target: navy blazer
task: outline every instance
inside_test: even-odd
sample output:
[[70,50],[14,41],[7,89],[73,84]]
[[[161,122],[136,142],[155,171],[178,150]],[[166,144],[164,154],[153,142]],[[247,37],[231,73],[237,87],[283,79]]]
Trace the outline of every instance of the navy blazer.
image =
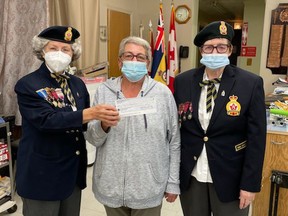
[[[259,192],[261,187],[262,169],[264,157],[266,137],[266,112],[263,85],[263,81],[261,77],[231,65],[226,66],[222,76],[213,112],[206,133],[202,128],[198,116],[198,107],[201,90],[199,83],[203,79],[204,67],[193,69],[178,75],[175,80],[175,92],[174,94],[177,106],[186,102],[192,102],[192,120],[183,120],[181,124],[181,155],[180,178],[180,186],[182,192],[188,189],[190,183],[192,170],[196,164],[205,143],[210,171],[216,192],[219,198],[222,202],[227,202],[239,199],[239,195],[240,189],[252,192]],[[240,114],[237,116],[228,115],[226,106],[232,100],[229,97],[234,95],[238,97],[237,101],[241,106]]]
[[47,87],[49,89],[60,88],[58,82],[50,76],[50,72],[44,62],[39,69],[23,77],[16,83],[15,90],[17,94],[19,109],[22,116],[22,136],[19,145],[17,156],[16,185],[18,194],[22,197],[37,200],[62,200],[71,195],[76,185],[82,189],[86,187],[87,152],[83,132],[88,126],[82,124],[83,117],[82,116],[83,109],[88,108],[90,104],[89,98],[89,94],[83,81],[79,78],[75,76],[69,75],[68,83],[76,102],[77,111],[73,111],[66,96],[64,99],[65,106],[60,106],[45,99],[37,91]]

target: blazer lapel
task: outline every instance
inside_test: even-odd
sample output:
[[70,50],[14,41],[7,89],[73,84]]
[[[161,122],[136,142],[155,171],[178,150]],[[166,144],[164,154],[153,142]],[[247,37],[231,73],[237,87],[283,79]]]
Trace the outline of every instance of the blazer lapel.
[[201,92],[201,88],[199,84],[202,81],[205,67],[200,67],[196,72],[192,78],[191,76],[192,81],[189,83],[191,83],[190,87],[190,91],[192,100],[193,112],[193,117],[197,122],[197,123],[201,129],[202,128],[200,123],[199,120],[198,113],[199,101]]
[[219,112],[226,109],[226,104],[230,95],[230,93],[235,82],[235,73],[232,67],[228,65],[228,66],[225,67],[221,80],[221,81],[217,95],[217,97],[215,101],[215,105],[213,111],[210,121],[210,123],[207,129],[207,131],[211,128],[214,123],[219,115]]

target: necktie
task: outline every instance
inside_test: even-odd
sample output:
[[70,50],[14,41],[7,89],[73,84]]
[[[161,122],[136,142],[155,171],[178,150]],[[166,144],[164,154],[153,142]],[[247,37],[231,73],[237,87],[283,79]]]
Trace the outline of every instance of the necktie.
[[215,78],[217,79],[209,80],[204,80],[199,83],[200,87],[204,87],[206,85],[208,86],[207,90],[206,105],[206,111],[207,113],[211,111],[212,109],[212,97],[215,102],[215,100],[217,96],[217,91],[215,85],[215,84],[220,83],[221,79],[219,78]]
[[76,107],[76,103],[71,91],[68,85],[67,79],[70,79],[70,77],[64,74],[59,74],[51,73],[51,77],[56,79],[56,80],[60,85],[61,89],[65,92],[64,93],[67,97],[71,104],[75,107]]

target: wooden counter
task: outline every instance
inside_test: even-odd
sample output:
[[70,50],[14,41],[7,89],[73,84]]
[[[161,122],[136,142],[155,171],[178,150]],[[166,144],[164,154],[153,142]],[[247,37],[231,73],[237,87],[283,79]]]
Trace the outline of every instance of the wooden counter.
[[[269,206],[270,190],[271,184],[270,179],[272,170],[277,170],[285,172],[288,172],[288,132],[284,132],[268,131],[267,134],[266,149],[263,169],[262,186],[261,192],[257,194],[252,207],[252,216],[268,216]],[[277,216],[288,216],[288,189],[284,188],[280,188],[279,195],[278,208],[278,212]]]

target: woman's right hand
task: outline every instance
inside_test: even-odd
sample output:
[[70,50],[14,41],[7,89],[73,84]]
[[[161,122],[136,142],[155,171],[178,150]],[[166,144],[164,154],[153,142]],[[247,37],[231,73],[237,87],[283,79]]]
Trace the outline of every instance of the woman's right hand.
[[98,104],[98,105],[83,110],[83,123],[86,123],[92,120],[98,120],[102,122],[102,126],[107,127],[107,128],[111,126],[116,126],[120,119],[119,113],[116,108],[115,106],[104,104]]

